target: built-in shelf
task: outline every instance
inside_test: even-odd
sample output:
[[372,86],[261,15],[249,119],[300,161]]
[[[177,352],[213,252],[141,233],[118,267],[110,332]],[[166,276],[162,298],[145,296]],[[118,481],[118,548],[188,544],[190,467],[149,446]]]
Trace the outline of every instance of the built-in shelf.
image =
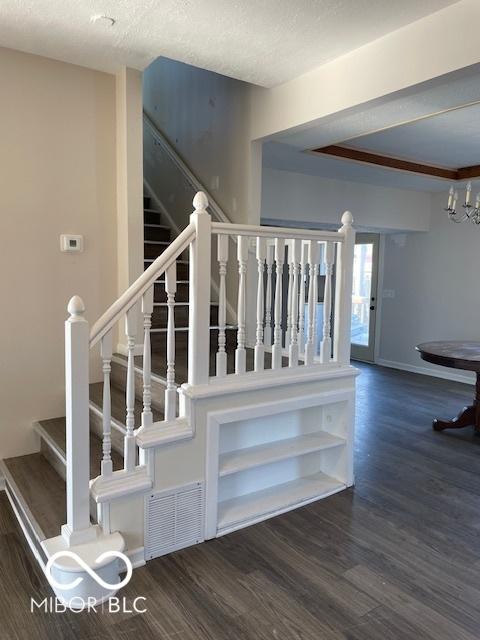
[[222,533],[240,526],[259,521],[275,513],[281,513],[314,500],[326,497],[347,487],[344,483],[323,473],[319,473],[299,478],[292,481],[238,497],[220,502],[218,506],[218,531]]
[[321,450],[346,445],[345,439],[330,434],[326,432],[316,432],[287,439],[266,443],[221,454],[219,461],[219,476],[222,477],[248,469]]

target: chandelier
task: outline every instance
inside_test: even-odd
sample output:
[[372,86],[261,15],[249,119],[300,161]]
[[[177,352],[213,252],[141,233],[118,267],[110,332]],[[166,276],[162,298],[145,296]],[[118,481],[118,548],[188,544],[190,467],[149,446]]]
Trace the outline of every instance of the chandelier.
[[461,205],[463,212],[457,212],[458,191],[452,186],[450,187],[447,205],[445,209],[450,220],[456,223],[460,223],[468,220],[475,224],[480,224],[480,193],[477,194],[474,207],[472,204],[471,197],[472,185],[470,181],[469,181],[466,186],[465,202]]

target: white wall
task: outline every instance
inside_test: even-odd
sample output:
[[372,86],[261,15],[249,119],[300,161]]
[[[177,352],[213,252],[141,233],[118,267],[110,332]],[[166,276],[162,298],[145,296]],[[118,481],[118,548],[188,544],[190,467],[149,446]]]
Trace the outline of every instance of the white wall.
[[[77,293],[84,299],[88,320],[95,321],[116,296],[115,77],[65,63],[0,48],[0,76],[3,81],[0,108],[0,261],[2,308],[0,324],[1,334],[0,381],[0,458],[28,453],[36,448],[31,421],[65,415],[64,380],[64,323],[68,298]],[[60,253],[59,238],[61,233],[84,234],[85,252],[80,254]]]
[[427,233],[400,234],[387,235],[385,244],[383,289],[395,290],[395,298],[382,299],[382,313],[379,358],[388,363],[419,367],[449,375],[465,373],[431,365],[422,361],[414,349],[415,345],[424,341],[439,340],[480,340],[480,288],[478,275],[480,271],[480,228],[468,223],[456,225],[448,220],[443,209],[445,205],[445,193],[431,196],[431,230]]
[[[147,68],[144,74],[144,109],[156,125],[184,160],[195,175],[216,200],[230,219],[237,222],[246,222],[259,212],[253,213],[250,198],[250,187],[252,155],[252,147],[249,136],[249,85],[224,76],[164,58],[159,58]],[[218,189],[213,183],[218,177]]]
[[352,211],[356,228],[367,229],[424,231],[428,229],[430,212],[430,195],[426,193],[318,177],[314,176],[271,169],[264,167],[262,174],[262,206],[261,213],[262,221],[276,221],[290,226],[302,223],[312,227],[330,225],[339,226],[342,213],[347,209]]
[[[477,44],[477,28],[480,18],[480,3],[476,0],[462,0],[335,59],[312,71],[272,89],[256,87],[252,92],[251,139],[258,139],[315,121],[330,115],[382,97],[479,62],[479,52]],[[449,35],[462,33],[461,46]]]

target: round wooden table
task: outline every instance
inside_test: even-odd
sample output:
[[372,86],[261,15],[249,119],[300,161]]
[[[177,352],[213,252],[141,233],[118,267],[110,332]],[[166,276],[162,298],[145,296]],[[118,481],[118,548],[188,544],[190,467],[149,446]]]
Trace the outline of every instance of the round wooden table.
[[473,404],[463,409],[455,419],[446,421],[437,419],[433,420],[433,429],[440,431],[449,428],[462,428],[468,426],[474,426],[476,432],[480,434],[480,342],[452,341],[439,341],[419,344],[416,348],[423,360],[435,364],[452,368],[476,372],[476,383]]

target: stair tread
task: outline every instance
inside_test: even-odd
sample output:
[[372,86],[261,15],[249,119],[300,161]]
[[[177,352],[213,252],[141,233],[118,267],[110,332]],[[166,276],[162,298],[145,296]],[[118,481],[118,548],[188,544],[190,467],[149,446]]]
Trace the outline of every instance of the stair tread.
[[[125,426],[126,414],[126,406],[125,391],[111,384],[111,414],[114,419]],[[103,403],[103,382],[90,384],[90,400],[102,409]],[[142,402],[139,398],[135,398],[135,405],[134,409],[135,421],[135,428],[139,428],[141,424]],[[163,412],[157,408],[152,408],[154,421],[158,421],[163,420]]]
[[[66,455],[66,421],[65,417],[62,417],[39,421],[39,424],[52,440],[64,456]],[[95,434],[90,431],[90,477],[93,478],[99,475],[101,462],[103,457],[102,442],[100,438]],[[123,457],[113,448],[111,454],[113,465],[113,469],[116,470],[123,468]]]
[[66,488],[64,480],[53,468],[40,452],[32,454],[5,459],[4,463],[25,502],[46,538],[57,536],[60,532],[60,528],[66,521]]

